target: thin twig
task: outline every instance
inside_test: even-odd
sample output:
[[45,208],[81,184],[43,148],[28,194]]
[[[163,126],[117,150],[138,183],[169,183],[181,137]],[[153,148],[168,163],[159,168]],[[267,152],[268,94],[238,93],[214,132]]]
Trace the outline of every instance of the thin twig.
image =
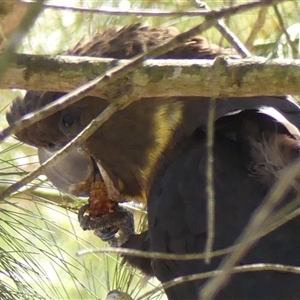
[[[157,17],[180,16],[188,16],[193,17],[200,16],[206,16],[207,11],[205,9],[202,11],[196,10],[198,11],[171,11],[153,10],[155,9],[147,10],[132,10],[110,9],[88,8],[80,7],[68,6],[53,4],[44,4],[45,8],[53,9],[66,10],[83,13],[87,13],[91,14],[91,13],[108,15],[123,16],[133,15],[140,16]],[[31,4],[34,2],[26,1],[21,1],[27,4]]]
[[[201,260],[205,259],[205,253],[185,254],[176,254],[160,252],[152,252],[136,250],[124,248],[113,248],[108,247],[104,248],[83,250],[78,251],[75,255],[81,256],[98,253],[112,253],[129,256],[148,258],[154,259],[175,260],[180,260],[184,261],[193,260]],[[300,215],[300,209],[296,209],[298,205],[298,199],[295,199],[292,203],[295,209],[288,209],[292,212],[285,214],[281,213],[286,209],[282,208],[278,213],[273,216],[274,221],[270,222],[270,224],[266,226],[257,232],[256,237],[260,238],[272,232],[281,226],[295,218]],[[211,252],[210,257],[216,257],[221,256],[232,252],[235,248],[239,246],[237,243],[236,245],[226,248],[214,251]]]
[[216,26],[216,27],[227,41],[228,41],[243,58],[251,57],[252,56],[250,51],[247,48],[238,38],[225,24],[222,20],[219,20],[219,21]]
[[[83,256],[98,253],[113,253],[126,256],[130,256],[148,258],[154,259],[175,260],[189,261],[190,260],[201,260],[205,259],[205,253],[185,254],[176,254],[160,252],[152,252],[136,250],[124,248],[114,248],[108,247],[104,248],[85,250],[81,250],[76,253],[77,256]],[[211,257],[217,257],[229,253],[233,251],[233,247],[228,247],[228,248],[217,250],[211,253]]]
[[[240,266],[236,267],[232,269],[232,273],[237,274],[237,273],[256,272],[263,272],[268,271],[288,273],[300,274],[300,267],[290,266],[290,265],[263,263],[259,263],[257,264],[252,264]],[[224,272],[220,270],[214,270],[216,271],[211,271],[203,273],[185,276],[179,277],[167,282],[166,282],[159,286],[151,290],[137,298],[136,300],[140,300],[145,299],[153,294],[165,289],[187,282],[206,279],[211,277],[215,277],[220,275]],[[207,300],[212,298],[202,298]]]
[[258,33],[261,29],[266,20],[266,16],[268,11],[268,7],[262,7],[259,11],[257,18],[253,25],[250,33],[245,44],[248,48],[252,49],[256,37]]
[[[206,189],[207,197],[207,231],[208,235],[205,246],[205,262],[208,263],[210,262],[210,255],[212,251],[213,247],[215,222],[215,204],[214,181],[214,155],[213,151],[214,139],[214,124],[215,116],[216,96],[213,96],[210,101],[208,120],[207,137],[207,175],[206,173],[207,181]],[[242,57],[249,57],[252,55],[248,50],[243,44],[230,30],[222,20],[218,20],[215,26],[220,32],[227,40],[237,51]],[[212,85],[214,88],[214,92],[218,87],[218,82],[216,82],[220,75],[220,74],[214,74],[213,79],[215,81]],[[215,62],[219,62],[217,58]],[[209,9],[208,5],[207,7],[208,11]]]
[[[222,35],[231,45],[243,58],[250,57],[251,57],[251,53],[250,52],[246,47],[239,39],[229,28],[225,23],[223,20],[218,20],[218,21],[215,26]],[[205,3],[205,8],[209,11],[210,9],[208,5],[206,4]],[[203,3],[200,7],[202,9],[203,7]],[[198,3],[195,1],[197,6]],[[229,5],[232,6],[232,4]]]
[[206,143],[207,155],[206,178],[206,191],[207,199],[206,203],[207,229],[207,237],[205,245],[205,262],[206,264],[210,263],[213,246],[215,231],[215,202],[214,179],[214,128],[216,108],[216,98],[217,92],[219,88],[219,81],[221,72],[220,68],[222,66],[224,59],[220,58],[216,58],[214,62],[214,67],[212,72],[212,76],[211,85],[213,87],[212,92],[212,96],[209,102],[209,106],[207,124],[207,132]]
[[[215,203],[214,180],[214,131],[215,112],[216,104],[216,96],[212,94],[209,104],[209,110],[207,124],[207,165],[206,174],[207,182],[206,186],[207,202],[207,237],[205,245],[205,262],[206,264],[210,263],[215,233]],[[237,51],[242,57],[250,57],[251,54],[239,39],[235,36],[225,24],[222,20],[218,20],[215,26],[220,32],[227,40]],[[213,91],[217,90],[219,86],[218,82],[221,73],[216,71],[219,69],[216,66],[213,71],[213,75],[212,80]],[[215,61],[214,65],[217,65],[220,60],[217,58]],[[207,5],[207,9],[210,10],[210,9]]]
[[[207,124],[207,157],[206,180],[207,180],[206,185],[206,191],[207,199],[206,203],[207,229],[207,237],[205,247],[205,263],[210,263],[213,246],[215,231],[215,203],[214,180],[214,151],[213,147],[214,145],[214,126],[215,116],[216,98],[212,97],[209,102],[209,108]],[[217,87],[213,85],[214,89]]]
[[277,5],[274,5],[273,7],[281,29],[286,37],[288,45],[291,47],[293,59],[297,57],[297,51],[296,47],[292,41],[289,34],[286,29],[283,19],[278,9]]

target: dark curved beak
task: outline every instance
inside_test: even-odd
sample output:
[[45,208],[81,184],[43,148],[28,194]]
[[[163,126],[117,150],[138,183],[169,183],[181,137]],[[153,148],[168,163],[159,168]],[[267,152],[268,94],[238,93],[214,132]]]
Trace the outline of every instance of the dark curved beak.
[[[97,168],[88,153],[81,148],[77,148],[72,151],[64,158],[60,160],[51,168],[46,171],[45,174],[49,180],[59,191],[70,194],[76,196],[89,196],[92,183],[96,180]],[[47,160],[54,155],[57,151],[53,151],[53,152],[43,148],[38,148],[38,154],[39,160],[41,164]]]
[[[75,149],[64,158],[58,161],[58,163],[46,171],[45,174],[50,182],[60,191],[69,194],[76,196],[89,197],[92,183],[96,181],[102,181],[105,183],[110,198],[118,202],[121,198],[117,181],[111,173],[107,172],[99,160],[94,160],[89,154],[89,153],[80,147],[80,148]],[[38,153],[39,161],[41,164],[54,155],[58,151],[50,151],[44,148],[38,148]]]

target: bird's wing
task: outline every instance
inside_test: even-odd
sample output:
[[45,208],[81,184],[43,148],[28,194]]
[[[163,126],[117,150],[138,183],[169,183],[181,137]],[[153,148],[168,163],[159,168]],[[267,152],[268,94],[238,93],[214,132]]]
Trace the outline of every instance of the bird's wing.
[[[200,133],[190,144],[173,162],[167,170],[152,188],[148,204],[149,231],[151,251],[174,253],[200,253],[204,251],[207,236],[206,185],[206,139],[204,133]],[[222,131],[216,131],[214,150],[215,225],[214,250],[223,249],[232,245],[241,233],[253,212],[259,205],[268,191],[268,187],[249,175],[248,167],[252,161],[251,156],[236,139],[227,138]],[[236,275],[222,291],[218,299],[296,299],[300,297],[299,275],[285,273],[267,272],[250,272]],[[239,264],[258,263],[279,263],[291,265],[300,265],[300,255],[298,249],[300,245],[300,237],[298,233],[300,228],[299,220],[293,220],[263,238],[251,252],[242,260]],[[153,260],[154,274],[163,282],[174,279],[179,276],[189,275],[214,269],[219,265],[221,258],[213,258],[209,265],[199,261]],[[197,299],[197,289],[204,281],[187,283],[170,288],[166,291],[170,300],[183,299]]]

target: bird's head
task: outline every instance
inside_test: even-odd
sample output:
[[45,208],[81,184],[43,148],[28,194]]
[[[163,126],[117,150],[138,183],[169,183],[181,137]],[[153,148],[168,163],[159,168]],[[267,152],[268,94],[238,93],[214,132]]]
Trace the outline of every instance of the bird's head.
[[[39,160],[41,164],[51,157],[81,131],[80,123],[81,125],[80,113],[89,101],[83,101],[78,105],[74,105],[62,111],[59,111],[21,130],[16,133],[16,138],[22,142],[37,148]],[[45,171],[45,174],[48,178],[60,191],[77,196],[89,196],[91,184],[96,180],[101,180],[101,176],[97,165],[88,153],[81,147],[77,147],[70,152],[66,157],[62,159],[53,167]],[[26,115],[33,113],[62,96],[64,93],[46,92],[40,92],[28,91],[23,99],[19,98],[15,99],[6,115],[9,125],[12,125]]]
[[[60,131],[56,129],[60,119],[60,112],[56,113],[39,121],[16,133],[15,137],[22,142],[38,148],[44,148],[50,151],[56,150],[62,147],[66,142],[66,136]],[[7,112],[6,117],[9,125],[12,125],[26,115],[34,113],[48,104],[49,104],[63,95],[62,93],[50,92],[44,92],[28,91],[23,99],[19,97],[13,101],[9,111]]]

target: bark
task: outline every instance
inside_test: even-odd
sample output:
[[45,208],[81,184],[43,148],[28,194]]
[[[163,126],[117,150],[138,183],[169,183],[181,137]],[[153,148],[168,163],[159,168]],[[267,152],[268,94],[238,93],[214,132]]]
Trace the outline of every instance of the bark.
[[[276,96],[290,94],[300,94],[300,60],[282,59],[268,60],[264,58],[253,58],[233,60],[220,57],[216,60],[148,60],[139,68],[131,72],[122,78],[100,89],[93,90],[90,94],[111,100],[129,91],[141,97],[190,96],[209,96],[222,97],[272,95]],[[59,56],[54,58],[45,56],[20,54],[4,75],[0,83],[0,88],[5,89],[14,88],[45,91],[61,91],[68,92],[98,76],[116,64],[121,64],[125,62],[108,59],[81,57]]]

